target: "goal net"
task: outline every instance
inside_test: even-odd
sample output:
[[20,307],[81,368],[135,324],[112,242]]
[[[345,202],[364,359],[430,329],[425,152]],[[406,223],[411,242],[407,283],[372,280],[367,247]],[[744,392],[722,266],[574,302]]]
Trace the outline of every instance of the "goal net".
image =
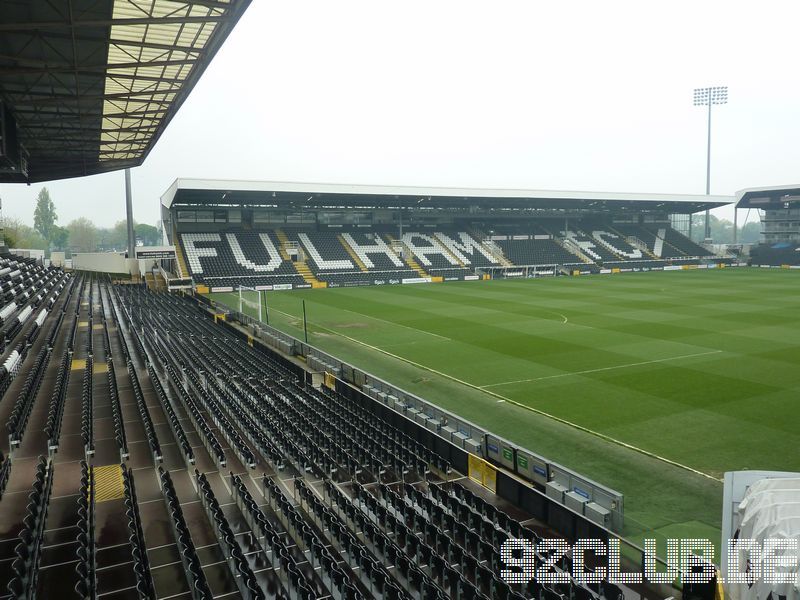
[[237,288],[238,294],[239,308],[239,312],[248,315],[263,322],[263,316],[264,292],[247,286],[240,286]]

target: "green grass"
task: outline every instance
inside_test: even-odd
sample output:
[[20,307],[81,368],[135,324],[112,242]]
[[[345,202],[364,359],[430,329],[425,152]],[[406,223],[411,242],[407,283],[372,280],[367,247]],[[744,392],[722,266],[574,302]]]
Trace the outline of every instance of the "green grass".
[[[636,539],[688,534],[720,540],[722,484],[717,481],[615,443],[621,442],[719,479],[727,470],[754,469],[800,470],[800,438],[796,419],[800,375],[800,279],[795,271],[728,269],[562,278],[279,292],[269,294],[271,324],[295,336],[302,337],[301,300],[306,300],[311,344],[625,494],[626,535]],[[214,298],[236,308],[235,294],[214,294]]]

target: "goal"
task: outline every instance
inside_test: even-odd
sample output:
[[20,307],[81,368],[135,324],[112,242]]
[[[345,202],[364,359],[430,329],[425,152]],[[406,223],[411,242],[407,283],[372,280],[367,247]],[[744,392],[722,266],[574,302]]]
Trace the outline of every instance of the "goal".
[[257,317],[259,322],[263,322],[264,312],[264,307],[266,299],[263,290],[257,290],[254,288],[246,286],[238,286],[237,290],[239,299],[239,312],[245,314],[249,315],[255,318]]

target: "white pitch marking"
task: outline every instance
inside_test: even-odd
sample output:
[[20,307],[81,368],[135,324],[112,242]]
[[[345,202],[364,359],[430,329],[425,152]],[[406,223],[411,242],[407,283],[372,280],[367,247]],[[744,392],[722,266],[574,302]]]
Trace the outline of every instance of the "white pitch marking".
[[714,350],[712,351],[684,355],[660,359],[607,367],[581,371],[564,373],[533,378],[509,381],[479,386],[482,389],[526,382],[530,382],[592,373],[631,367],[682,359],[719,353],[723,350]]
[[364,317],[385,323],[391,325],[405,328],[417,332],[422,333],[442,339],[448,341],[452,341],[451,338],[427,331],[408,326],[369,315],[368,315],[340,307],[334,307],[334,308],[354,314],[358,316]]

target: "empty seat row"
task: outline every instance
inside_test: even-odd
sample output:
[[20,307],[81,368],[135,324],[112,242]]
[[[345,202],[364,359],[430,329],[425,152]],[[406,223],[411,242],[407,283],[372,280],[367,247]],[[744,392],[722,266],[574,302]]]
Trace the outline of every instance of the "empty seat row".
[[88,600],[96,598],[97,592],[97,570],[95,532],[95,487],[93,470],[85,461],[81,461],[80,487],[78,497],[77,547],[76,554],[78,559],[75,569],[78,581],[75,586],[75,591],[79,597]]
[[280,570],[286,581],[286,587],[292,586],[295,593],[301,598],[316,598],[314,590],[309,586],[301,572],[296,569],[297,562],[289,559],[290,553],[289,548],[284,540],[285,536],[277,529],[256,502],[239,476],[231,473],[229,474],[233,498],[251,532],[255,535],[264,551],[270,553],[272,568]]
[[62,357],[58,370],[55,383],[49,405],[47,418],[44,430],[48,440],[48,448],[50,452],[58,448],[63,415],[71,369],[71,353],[65,352]]
[[213,600],[213,595],[210,589],[193,541],[186,523],[181,506],[169,473],[159,466],[158,470],[159,480],[163,496],[181,559],[190,587],[191,597],[197,600]]
[[[111,406],[115,440],[119,448],[121,460],[126,460],[129,455],[123,417],[116,376],[116,371],[110,349],[110,347],[107,353],[107,377],[109,389],[109,398]],[[107,335],[107,328],[105,328],[106,333]]]
[[261,600],[266,597],[260,588],[253,572],[244,556],[242,549],[236,539],[205,475],[195,469],[195,477],[198,495],[211,523],[228,565],[244,600]]
[[12,577],[7,586],[12,598],[31,599],[35,597],[37,586],[46,519],[53,485],[53,466],[49,460],[41,456],[36,466],[34,483],[28,497],[25,516],[23,520],[23,527],[19,534],[19,542],[15,547],[14,552],[15,556],[11,566]]
[[[85,366],[83,372],[82,393],[81,434],[87,456],[94,454],[93,403],[93,357],[88,355],[85,362]],[[92,337],[90,332],[89,337]]]
[[139,412],[144,428],[148,444],[154,459],[158,462],[162,461],[162,456],[160,444],[153,424],[149,409],[146,403],[133,362],[128,358],[127,365],[127,369],[133,391]]
[[503,249],[505,255],[514,265],[525,266],[557,265],[576,262],[578,257],[567,250],[551,239],[535,239],[515,240],[497,240],[498,245]]
[[38,353],[34,362],[29,370],[10,415],[7,425],[11,448],[18,446],[24,434],[34,401],[39,391],[44,375],[45,370],[50,360],[51,352],[47,345],[43,345]]
[[167,395],[152,365],[148,363],[148,371],[151,381],[167,417],[168,422],[178,445],[179,445],[187,463],[194,464],[195,460],[194,453],[183,426],[175,412]]
[[150,567],[141,516],[139,511],[138,500],[136,492],[133,472],[121,464],[124,493],[124,502],[128,521],[129,539],[134,572],[136,577],[136,584],[135,588],[140,598],[148,600],[155,599],[156,595]]

